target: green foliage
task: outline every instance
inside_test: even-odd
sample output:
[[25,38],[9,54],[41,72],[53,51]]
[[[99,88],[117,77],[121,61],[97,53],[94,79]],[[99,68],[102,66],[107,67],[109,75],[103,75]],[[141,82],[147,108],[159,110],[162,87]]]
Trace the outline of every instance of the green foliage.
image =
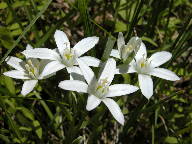
[[[1,74],[10,69],[5,63],[5,59],[9,54],[24,59],[20,52],[24,50],[28,43],[35,47],[42,47],[55,48],[55,43],[53,39],[53,35],[56,29],[64,30],[69,37],[72,46],[81,39],[87,36],[95,35],[100,37],[99,43],[89,54],[95,56],[103,61],[109,58],[110,51],[117,48],[116,39],[119,32],[123,32],[126,38],[126,43],[133,36],[141,37],[146,46],[150,55],[155,52],[163,50],[170,51],[173,55],[172,60],[163,66],[166,67],[178,74],[182,79],[174,83],[154,78],[154,85],[155,92],[153,96],[149,101],[142,96],[140,92],[119,98],[115,98],[124,113],[126,122],[124,126],[119,125],[114,119],[106,107],[102,104],[96,109],[90,112],[86,111],[85,107],[86,105],[87,95],[62,90],[57,87],[59,81],[69,78],[65,70],[59,71],[56,76],[41,81],[34,91],[25,97],[20,94],[23,81],[14,79],[0,75],[0,143],[24,143],[28,144],[41,143],[56,143],[60,144],[65,143],[69,144],[92,143],[127,143],[134,144],[153,143],[151,144],[164,143],[173,144],[177,143],[188,144],[192,142],[192,92],[191,88],[192,82],[192,71],[191,73],[192,61],[191,56],[192,50],[191,46],[192,28],[192,5],[190,0],[164,0],[160,1],[154,0],[115,0],[117,1],[101,0],[58,0],[54,1],[50,0],[43,1],[39,0],[7,0],[0,3],[0,54]],[[128,74],[116,75],[115,82],[127,83],[138,85],[136,75],[132,77]],[[96,73],[98,69],[94,69]]]

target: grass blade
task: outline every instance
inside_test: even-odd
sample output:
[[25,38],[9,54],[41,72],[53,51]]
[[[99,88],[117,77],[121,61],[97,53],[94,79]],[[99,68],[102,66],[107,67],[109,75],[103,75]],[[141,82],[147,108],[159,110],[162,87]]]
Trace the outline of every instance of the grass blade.
[[42,9],[37,15],[30,23],[24,30],[22,33],[13,44],[11,48],[7,51],[3,58],[1,59],[0,64],[0,66],[3,62],[11,52],[17,45],[24,36],[31,28],[35,23],[41,16],[46,10],[51,2],[52,2],[52,0],[48,0],[44,7]]

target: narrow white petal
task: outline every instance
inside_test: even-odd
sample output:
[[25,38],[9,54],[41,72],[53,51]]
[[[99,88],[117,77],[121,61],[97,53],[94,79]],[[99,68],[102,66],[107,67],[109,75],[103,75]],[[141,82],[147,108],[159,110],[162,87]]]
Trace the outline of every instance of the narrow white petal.
[[126,84],[114,84],[116,85],[111,85],[109,88],[109,93],[108,91],[107,95],[104,96],[108,97],[111,97],[120,96],[132,93],[138,90],[138,87],[132,85]]
[[99,39],[99,38],[94,36],[92,37],[88,37],[83,39],[76,44],[73,48],[74,49],[76,54],[78,55],[76,56],[81,56],[82,55],[88,51],[92,48],[98,43]]
[[27,43],[26,50],[30,50],[34,48],[29,44],[28,45]]
[[151,75],[164,79],[172,81],[176,81],[181,79],[173,72],[167,69],[161,68],[154,68],[152,72],[150,72]]
[[123,113],[122,113],[120,108],[117,103],[113,100],[108,98],[104,98],[106,99],[103,99],[104,104],[106,105],[113,116],[121,125],[124,125],[124,118]]
[[99,67],[101,61],[98,59],[94,57],[88,56],[85,56],[78,58],[85,62],[88,66]]
[[34,48],[36,49],[28,50],[24,50],[22,53],[27,57],[38,58],[43,59],[58,60],[60,59],[60,57],[58,53],[53,50],[46,48]]
[[114,49],[112,49],[110,56],[120,59],[120,54],[118,50]]
[[121,49],[123,45],[125,45],[124,37],[122,32],[119,32],[117,41],[118,51],[121,52]]
[[90,111],[96,108],[101,102],[101,100],[93,95],[92,95],[88,96],[88,98],[86,108],[89,112]]
[[163,64],[169,60],[171,59],[172,55],[171,53],[164,51],[160,52],[157,52],[152,55],[149,59],[149,61],[153,67],[157,67]]
[[19,64],[23,61],[22,60],[16,57],[8,56],[10,57],[7,57],[5,61],[6,61],[6,63],[17,70],[22,71],[24,71],[23,67]]
[[76,66],[71,66],[73,67],[67,67],[68,74],[69,73],[77,73],[82,75],[80,68]]
[[41,74],[47,64],[51,62],[51,60],[43,59],[44,60],[40,60],[39,69],[39,73]]
[[29,78],[25,73],[24,71],[12,70],[11,71],[5,72],[3,74],[9,77],[11,77],[17,79],[29,79]]
[[41,79],[45,77],[58,71],[66,67],[64,66],[66,65],[59,63],[61,62],[55,61],[51,61],[53,62],[50,62],[46,65],[42,71],[42,73],[41,73],[39,78]]
[[21,94],[25,96],[26,95],[31,92],[34,88],[38,81],[39,80],[28,80],[24,82],[22,89]]
[[147,57],[147,53],[145,44],[142,42],[141,41],[141,45],[138,51],[135,56],[135,58],[137,61],[142,58],[146,58]]
[[114,75],[116,71],[116,61],[112,58],[111,58],[107,60],[106,64],[105,64],[103,69],[99,78],[99,80],[103,79],[107,79],[108,83],[110,84],[112,81],[114,77]]
[[78,92],[87,93],[88,85],[84,82],[76,80],[63,80],[65,81],[61,81],[58,86],[59,87],[65,90],[75,91]]
[[121,64],[123,65],[119,65],[116,70],[116,74],[130,73],[132,73],[136,72],[134,65],[135,64],[129,64],[131,65],[125,64]]
[[70,43],[66,35],[63,31],[57,30],[56,31],[54,35],[55,40],[59,51],[62,56],[65,48],[70,48]]
[[75,66],[71,67],[67,67],[68,74],[69,72],[70,74],[70,80],[79,80],[84,82],[85,81],[82,73],[79,67]]
[[81,70],[82,73],[84,77],[88,84],[89,84],[94,81],[96,80],[94,73],[90,67],[83,61],[81,59],[77,59],[77,61]]
[[148,99],[153,95],[153,82],[151,76],[142,74],[139,74],[138,76],[140,89],[141,89],[142,94]]

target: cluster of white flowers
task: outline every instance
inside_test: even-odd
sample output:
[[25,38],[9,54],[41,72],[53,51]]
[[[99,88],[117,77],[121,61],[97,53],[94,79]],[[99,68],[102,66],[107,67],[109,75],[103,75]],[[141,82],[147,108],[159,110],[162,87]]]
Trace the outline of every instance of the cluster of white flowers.
[[[139,37],[132,37],[126,45],[124,39],[122,32],[118,34],[117,44],[118,50],[112,49],[110,56],[111,56],[122,60],[124,64],[117,66],[114,58],[110,58],[105,62],[102,63],[99,59],[89,56],[81,56],[84,54],[95,46],[98,42],[99,38],[94,36],[85,38],[80,41],[72,48],[70,48],[70,43],[65,33],[57,29],[54,35],[57,47],[56,49],[40,48],[32,48],[29,44],[27,47],[22,53],[26,56],[26,61],[22,61],[21,59],[11,56],[6,59],[6,63],[16,69],[3,73],[7,76],[18,79],[23,79],[24,83],[22,89],[21,94],[25,96],[32,91],[39,80],[47,78],[54,75],[58,71],[65,67],[70,75],[70,80],[61,81],[58,86],[65,90],[76,91],[82,93],[88,93],[88,98],[86,108],[89,111],[94,109],[102,102],[106,105],[113,116],[120,124],[124,125],[124,117],[117,103],[111,98],[113,97],[125,95],[132,93],[138,90],[139,88],[135,86],[127,84],[115,84],[111,85],[115,74],[128,73],[138,73],[139,86],[143,95],[148,99],[153,95],[153,83],[151,75],[173,81],[179,80],[179,77],[171,71],[158,67],[168,61],[172,57],[171,53],[164,51],[155,53],[149,59],[147,56],[146,47]],[[95,67],[101,67],[98,78],[95,75],[90,66]],[[37,59],[43,59],[40,61]]]

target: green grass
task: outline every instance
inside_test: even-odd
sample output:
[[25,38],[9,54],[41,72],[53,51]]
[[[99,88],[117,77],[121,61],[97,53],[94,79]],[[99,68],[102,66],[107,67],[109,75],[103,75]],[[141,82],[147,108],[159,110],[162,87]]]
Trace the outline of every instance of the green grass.
[[[28,144],[41,143],[56,143],[60,144],[65,143],[69,144],[88,143],[121,143],[140,144],[149,143],[153,144],[164,143],[170,144],[174,143],[183,144],[188,144],[192,143],[192,92],[191,88],[192,82],[192,60],[191,56],[192,50],[192,44],[191,40],[192,34],[192,5],[190,0],[164,0],[160,1],[150,0],[120,0],[114,1],[106,0],[102,1],[80,0],[74,1],[70,0],[56,1],[49,0],[45,1],[35,0],[23,1],[25,0],[9,0],[0,2],[0,60],[1,74],[11,69],[5,62],[6,56],[16,56],[23,59],[24,58],[20,52],[24,50],[28,43],[35,47],[47,47],[52,49],[56,47],[53,36],[56,29],[59,29],[67,33],[72,46],[80,40],[88,36],[98,36],[100,39],[96,47],[89,52],[89,55],[95,56],[103,61],[108,60],[110,52],[112,48],[117,48],[116,39],[119,32],[123,32],[126,38],[126,42],[133,36],[141,37],[147,48],[149,55],[161,50],[170,51],[173,55],[172,60],[161,66],[171,70],[178,74],[182,79],[177,82],[171,82],[153,77],[155,91],[153,97],[148,101],[139,91],[135,93],[115,99],[121,107],[125,117],[125,125],[122,126],[116,122],[106,107],[102,104],[96,109],[90,112],[86,111],[85,107],[86,105],[87,95],[62,90],[57,87],[58,83],[65,79],[69,79],[68,73],[64,70],[59,71],[56,76],[50,78],[42,81],[36,86],[34,91],[25,97],[20,94],[23,81],[9,78],[2,75],[0,77],[0,143],[24,143]],[[115,76],[115,83],[129,83],[133,85],[138,84],[136,75],[125,74]],[[96,73],[98,69],[94,69]]]

